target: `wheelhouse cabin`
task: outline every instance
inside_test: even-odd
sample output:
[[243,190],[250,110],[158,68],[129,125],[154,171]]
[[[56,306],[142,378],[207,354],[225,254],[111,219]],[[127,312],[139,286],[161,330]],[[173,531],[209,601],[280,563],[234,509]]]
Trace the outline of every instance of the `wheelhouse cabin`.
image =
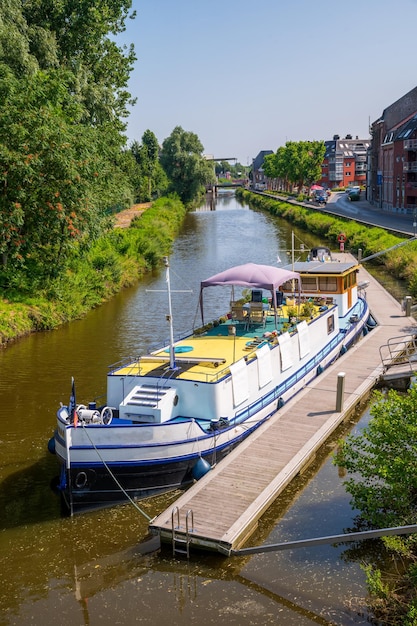
[[[316,304],[320,302],[322,305],[337,304],[339,308],[339,316],[344,317],[358,300],[358,284],[357,280],[359,265],[355,262],[339,262],[333,260],[329,262],[316,261],[296,262],[290,268],[301,276],[301,284],[302,300],[312,299]],[[292,281],[288,281],[281,287],[285,298],[293,298],[294,290]]]

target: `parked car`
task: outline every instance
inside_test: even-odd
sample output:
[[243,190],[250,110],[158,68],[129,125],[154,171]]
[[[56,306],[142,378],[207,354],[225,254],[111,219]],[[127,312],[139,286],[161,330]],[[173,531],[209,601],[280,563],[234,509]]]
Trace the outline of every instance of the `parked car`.
[[352,187],[347,187],[345,191],[348,194],[355,193],[359,193],[360,195],[361,188],[360,190],[360,186],[350,186]]
[[358,191],[353,191],[348,194],[348,199],[351,201],[356,201],[360,200],[360,192]]
[[321,192],[316,192],[315,195],[315,201],[319,203],[319,204],[326,203],[327,203],[328,197],[325,191]]

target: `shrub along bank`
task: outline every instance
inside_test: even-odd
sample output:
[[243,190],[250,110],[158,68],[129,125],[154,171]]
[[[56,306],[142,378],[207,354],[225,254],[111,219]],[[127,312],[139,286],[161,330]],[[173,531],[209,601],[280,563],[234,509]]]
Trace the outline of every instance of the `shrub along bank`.
[[66,322],[83,316],[91,309],[108,300],[123,288],[136,282],[138,278],[159,264],[162,258],[168,254],[185,215],[186,209],[182,202],[175,197],[159,198],[139,217],[132,221],[130,228],[112,228],[103,236],[94,241],[87,240],[79,242],[68,257],[65,270],[56,277],[48,279],[42,284],[10,289],[3,292],[0,301],[0,345],[4,346],[7,342],[35,331],[53,329]]
[[[356,253],[361,248],[363,258],[390,248],[404,240],[378,227],[369,227],[356,222],[327,214],[295,204],[269,198],[240,189],[235,194],[253,207],[268,211],[274,215],[281,217],[301,228],[313,233],[334,246],[338,246],[338,235],[342,232],[346,235],[347,243],[344,248]],[[417,299],[417,242],[411,242],[410,244],[380,256],[374,262],[384,266],[393,276],[406,282],[410,294]]]

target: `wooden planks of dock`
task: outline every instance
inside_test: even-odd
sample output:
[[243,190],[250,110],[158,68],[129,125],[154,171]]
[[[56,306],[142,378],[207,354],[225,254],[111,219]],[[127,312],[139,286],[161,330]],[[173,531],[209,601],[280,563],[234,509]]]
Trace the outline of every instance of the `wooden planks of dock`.
[[[366,297],[372,314],[378,325],[345,354],[275,413],[272,417],[198,482],[190,488],[168,509],[150,522],[149,530],[163,541],[172,543],[175,551],[188,553],[191,547],[217,551],[228,556],[245,543],[256,528],[259,519],[286,486],[313,460],[316,453],[332,433],[367,397],[384,372],[384,366],[381,361],[380,347],[388,342],[391,337],[406,337],[417,333],[417,322],[403,313],[400,304],[362,267],[358,279],[369,283],[366,289]],[[339,375],[344,372],[344,392],[341,412],[336,410],[336,392]],[[339,255],[341,260],[349,255]]]

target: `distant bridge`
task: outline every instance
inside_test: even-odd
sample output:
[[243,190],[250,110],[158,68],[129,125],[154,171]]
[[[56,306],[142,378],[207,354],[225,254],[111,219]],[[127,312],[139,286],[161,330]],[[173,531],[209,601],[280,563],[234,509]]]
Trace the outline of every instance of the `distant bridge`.
[[210,188],[214,187],[218,189],[219,188],[231,188],[244,187],[246,184],[246,179],[234,179],[236,180],[232,180],[225,182],[218,182],[213,185],[209,185],[206,187]]
[[215,157],[212,155],[203,155],[203,158],[208,161],[213,161],[217,162],[226,161],[237,161],[237,158],[235,157],[230,157],[226,158],[222,157],[223,158]]
[[211,184],[206,185],[206,193],[212,193],[216,195],[219,188],[232,189],[240,187],[246,187],[246,182],[245,178],[240,180],[232,180],[229,182],[218,182]]
[[[206,193],[214,193],[216,196],[218,188],[231,188],[244,187],[247,183],[247,179],[233,179],[233,180],[222,182],[218,182],[206,185]],[[237,161],[237,157],[231,157],[225,158],[215,157],[212,155],[204,155],[204,159],[208,161],[214,162],[231,161]]]

